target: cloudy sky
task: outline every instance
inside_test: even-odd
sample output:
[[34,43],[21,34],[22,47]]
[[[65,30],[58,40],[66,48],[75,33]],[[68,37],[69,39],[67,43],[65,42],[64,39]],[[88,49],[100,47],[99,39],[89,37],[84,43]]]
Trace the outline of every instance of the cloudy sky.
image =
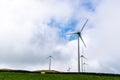
[[75,1],[69,0],[0,0],[0,68],[22,69],[27,70],[48,69],[48,61],[47,57],[51,55],[55,58],[52,61],[52,69],[54,69],[60,71],[67,71],[68,68],[71,67],[71,71],[77,71],[77,36],[75,35],[70,36],[65,34],[71,32],[79,31],[86,20],[86,19],[90,19],[89,20],[84,29],[82,35],[87,46],[86,49],[81,43],[81,52],[82,50],[84,56],[88,58],[88,60],[86,60],[87,65],[86,66],[86,71],[89,72],[101,72],[120,73],[120,66],[119,62],[120,58],[120,30],[120,21],[120,9],[119,11],[120,4],[119,6],[120,2],[119,0],[73,0]]

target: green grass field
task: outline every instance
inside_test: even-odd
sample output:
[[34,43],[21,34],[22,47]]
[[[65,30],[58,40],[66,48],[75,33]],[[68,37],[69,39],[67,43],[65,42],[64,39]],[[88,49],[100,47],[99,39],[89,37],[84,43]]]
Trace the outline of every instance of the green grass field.
[[0,72],[0,80],[120,80],[120,77],[105,76],[90,75],[86,75],[74,74],[45,74],[31,73],[26,73],[12,72]]

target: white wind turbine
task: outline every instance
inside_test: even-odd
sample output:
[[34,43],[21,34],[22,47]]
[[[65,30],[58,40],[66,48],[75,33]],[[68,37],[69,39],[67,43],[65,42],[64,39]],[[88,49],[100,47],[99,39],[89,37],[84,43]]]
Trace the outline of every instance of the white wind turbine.
[[82,34],[82,32],[85,26],[88,21],[88,19],[87,19],[82,28],[79,32],[68,33],[67,35],[77,34],[78,36],[78,72],[80,72],[80,46],[79,43],[80,45],[79,37],[81,39],[85,47],[86,47],[86,46],[81,34]]
[[86,66],[85,58],[87,61],[87,58],[83,55],[81,55],[81,69],[83,73],[85,70],[85,64]]
[[86,65],[89,65],[85,62],[83,63],[84,67],[83,65],[83,70],[85,73],[86,67]]
[[51,61],[53,58],[54,57],[50,56],[48,57],[49,61],[49,70],[51,70],[51,63],[52,65]]
[[70,67],[66,70],[69,72],[70,72],[71,68]]

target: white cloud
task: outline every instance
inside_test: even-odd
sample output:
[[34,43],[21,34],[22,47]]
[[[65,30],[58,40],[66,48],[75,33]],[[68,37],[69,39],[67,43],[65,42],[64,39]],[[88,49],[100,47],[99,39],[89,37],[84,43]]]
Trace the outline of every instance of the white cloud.
[[[119,56],[120,49],[119,46],[119,42],[120,38],[119,33],[119,28],[120,22],[119,24],[120,16],[119,17],[120,12],[119,9],[118,9],[120,1],[116,0],[112,1],[108,0],[103,0],[103,2],[102,0],[100,4],[96,9],[96,13],[95,11],[93,18],[94,16],[94,21],[93,23],[94,27],[92,31],[90,32],[88,33],[90,33],[89,38],[90,36],[90,45],[89,43],[88,48],[89,50],[87,51],[89,59],[94,61],[97,61],[99,65],[98,67],[99,68],[93,71],[104,72],[120,73],[118,72],[120,68],[119,67],[120,65],[118,63],[120,57]],[[91,62],[90,64],[92,64]]]
[[[71,1],[67,0],[63,2],[59,1],[51,0],[52,1],[30,0],[6,0],[2,1],[2,0],[0,2],[0,12],[1,10],[0,17],[0,57],[1,55],[0,62],[0,67],[5,67],[19,69],[34,69],[34,67],[37,68],[41,69],[46,67],[46,65],[48,65],[46,60],[45,60],[47,56],[52,55],[58,58],[55,62],[57,64],[61,64],[64,60],[64,66],[66,66],[65,64],[67,63],[71,57],[66,59],[67,54],[68,55],[70,56],[69,51],[67,48],[65,52],[63,48],[59,49],[61,50],[56,50],[55,46],[56,47],[60,47],[58,46],[60,45],[65,48],[64,44],[66,45],[70,43],[65,43],[66,41],[61,38],[60,38],[58,34],[59,30],[57,27],[52,27],[47,25],[49,22],[51,18],[56,18],[54,19],[62,24],[66,24],[66,22],[70,19],[74,12],[75,6]],[[55,67],[59,67],[56,69],[62,70],[62,68],[57,66]],[[65,55],[63,54],[64,52],[65,54]]]
[[[46,64],[46,62],[43,62],[44,58],[48,56],[53,54],[54,48],[58,43],[60,40],[58,36],[58,31],[57,27],[49,27],[47,24],[51,18],[53,17],[57,19],[57,20],[64,21],[63,18],[66,18],[71,13],[70,11],[69,4],[65,3],[60,3],[60,4],[54,1],[47,3],[47,1],[42,1],[24,0],[26,1],[20,0],[13,0],[9,1],[7,0],[3,0],[5,1],[0,1],[0,12],[1,10],[0,17],[0,39],[0,54],[1,58],[0,59],[0,63],[4,65],[12,66],[12,68],[22,68],[26,69],[27,69],[27,65],[29,65],[32,67],[35,63],[35,65],[39,65]],[[25,68],[25,66],[22,65],[26,65],[26,68]],[[56,7],[54,6],[55,4],[56,6]],[[63,12],[66,11],[66,13]]]

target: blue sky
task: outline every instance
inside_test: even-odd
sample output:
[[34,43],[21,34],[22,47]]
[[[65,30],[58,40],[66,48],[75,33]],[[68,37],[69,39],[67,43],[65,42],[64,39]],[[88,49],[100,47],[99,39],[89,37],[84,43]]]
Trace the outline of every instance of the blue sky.
[[94,3],[90,0],[84,0],[82,4],[81,4],[87,11],[94,12],[96,8],[96,4],[92,4]]
[[[79,30],[76,30],[76,26],[77,28],[79,23],[80,24],[84,24],[85,19],[87,19],[86,16],[79,17],[81,18],[81,20],[77,18],[76,18],[79,13],[78,14],[78,10],[82,7],[85,11],[89,13],[90,11],[90,13],[94,13],[96,8],[96,4],[95,4],[90,0],[83,0],[82,3],[75,5],[78,6],[74,11],[72,15],[69,16],[72,16],[68,19],[69,20],[65,22],[67,23],[64,23],[57,21],[54,17],[50,19],[49,23],[48,21],[48,26],[53,27],[57,27],[60,31],[59,32],[59,36],[65,39],[71,40],[77,39],[77,36],[74,35],[69,37],[69,39],[66,37],[66,34],[70,32],[73,32],[80,31],[80,29],[82,26],[83,25],[79,26],[80,27]],[[93,27],[89,26],[86,26],[87,28],[85,29],[89,29]]]
[[[60,31],[59,32],[59,36],[65,39],[67,39],[66,36],[67,33],[71,32],[75,32],[77,24],[78,24],[78,21],[76,20],[70,19],[68,22],[68,23],[63,24],[59,22],[55,21],[55,19],[51,19],[49,23],[47,24],[51,27],[57,27]],[[68,39],[71,40],[75,38],[75,37],[72,36]]]

